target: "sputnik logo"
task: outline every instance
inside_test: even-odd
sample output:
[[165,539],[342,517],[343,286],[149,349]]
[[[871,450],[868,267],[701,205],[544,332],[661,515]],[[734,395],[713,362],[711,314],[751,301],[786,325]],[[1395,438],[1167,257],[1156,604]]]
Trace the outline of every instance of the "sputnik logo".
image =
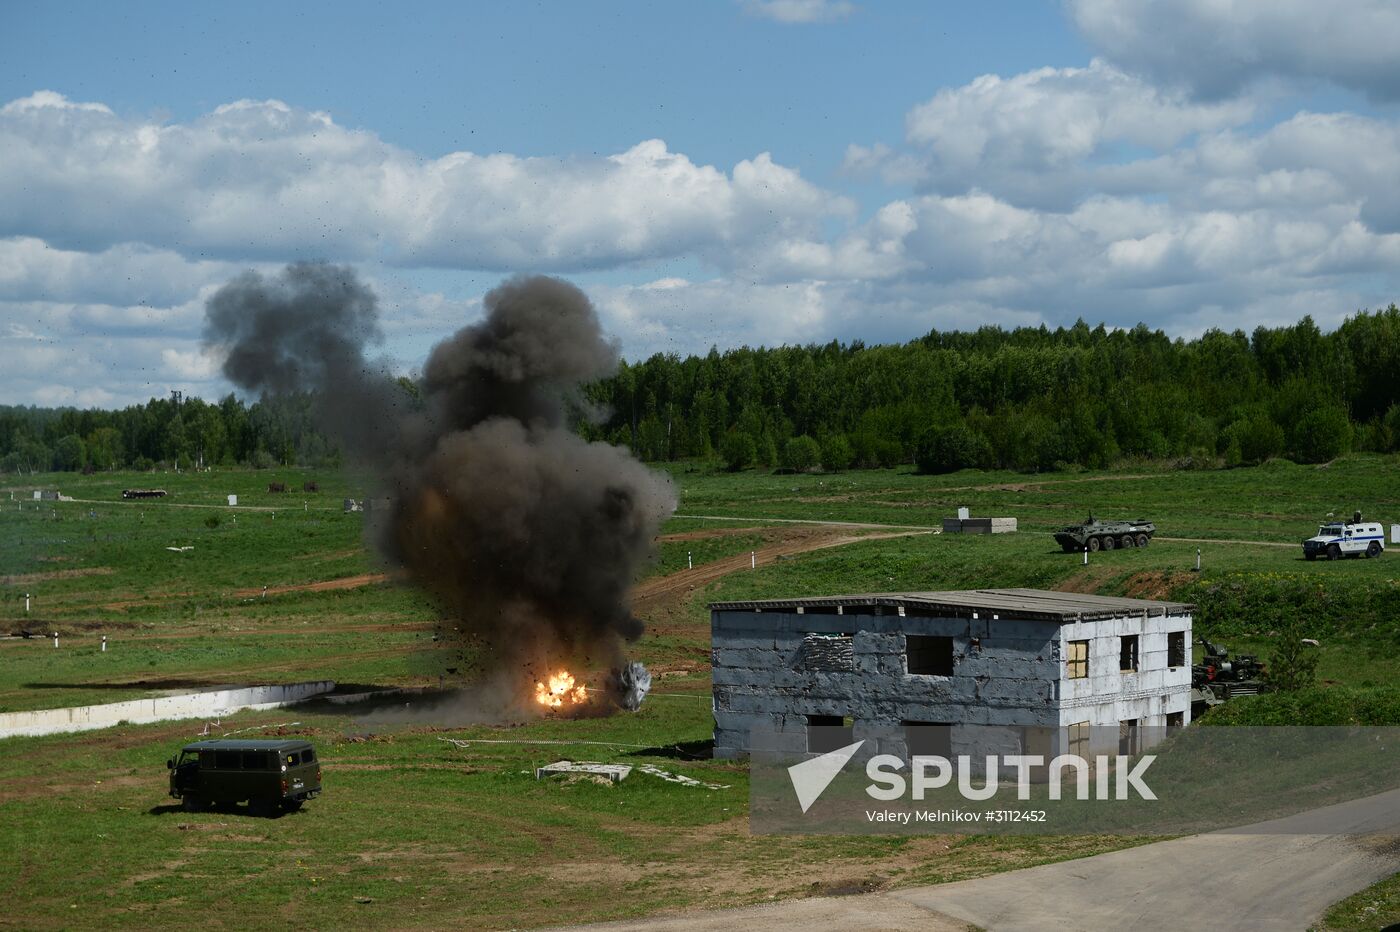
[[864,743],[865,739],[789,767],[788,772],[803,813],[807,812]]

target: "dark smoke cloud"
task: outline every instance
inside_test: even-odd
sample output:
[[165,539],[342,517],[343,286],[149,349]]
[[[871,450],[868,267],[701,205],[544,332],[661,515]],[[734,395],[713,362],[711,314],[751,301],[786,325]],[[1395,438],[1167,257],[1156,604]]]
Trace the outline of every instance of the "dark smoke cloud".
[[586,411],[578,387],[616,371],[618,348],[604,337],[594,308],[580,289],[556,278],[532,277],[509,280],[485,296],[485,319],[462,329],[432,349],[415,398],[365,353],[380,337],[376,298],[349,267],[297,263],[271,279],[250,271],[227,283],[208,301],[205,341],[226,356],[223,373],[239,387],[266,395],[300,391],[315,393],[322,422],[357,460],[372,465],[392,502],[387,517],[379,515],[374,539],[382,553],[434,595],[488,665],[489,676],[532,680],[560,664],[619,665],[624,641],[637,638],[643,628],[627,607],[627,593],[676,497],[668,480],[611,445],[586,442],[570,429],[570,419]]

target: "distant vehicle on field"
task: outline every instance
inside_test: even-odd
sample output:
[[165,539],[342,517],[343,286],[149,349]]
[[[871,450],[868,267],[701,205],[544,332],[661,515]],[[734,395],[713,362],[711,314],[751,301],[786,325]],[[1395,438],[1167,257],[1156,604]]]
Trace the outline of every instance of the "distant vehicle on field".
[[313,746],[305,740],[219,739],[195,742],[184,747],[178,757],[166,761],[170,772],[169,795],[181,799],[186,811],[199,811],[211,805],[233,805],[247,800],[251,814],[271,815],[278,809],[290,812],[300,809],[304,801],[321,793],[321,769]]
[[127,489],[122,491],[122,499],[129,499],[157,498],[166,496],[167,492],[162,489]]
[[1344,556],[1353,558],[1363,556],[1370,558],[1380,556],[1384,551],[1384,531],[1382,525],[1376,522],[1363,522],[1361,512],[1355,512],[1352,521],[1334,522],[1319,526],[1318,533],[1302,542],[1305,559],[1312,560],[1324,555],[1328,560],[1337,560]]
[[1118,548],[1147,547],[1155,532],[1155,524],[1145,520],[1129,521],[1101,521],[1090,515],[1084,524],[1064,527],[1055,533],[1055,538],[1065,552],[1112,550]]

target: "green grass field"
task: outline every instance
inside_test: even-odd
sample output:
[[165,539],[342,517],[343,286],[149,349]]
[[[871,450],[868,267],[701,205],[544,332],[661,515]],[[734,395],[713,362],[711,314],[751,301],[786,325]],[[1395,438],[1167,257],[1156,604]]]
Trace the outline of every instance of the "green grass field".
[[[1376,560],[1306,563],[1295,544],[1331,511],[1400,522],[1400,465],[1395,458],[1355,457],[1320,468],[1279,463],[1228,472],[1167,472],[1147,467],[1099,474],[918,476],[897,470],[827,476],[730,475],[691,465],[674,468],[683,515],[734,518],[673,518],[646,578],[761,548],[787,528],[769,518],[932,526],[964,504],[977,514],[1017,516],[1022,533],[996,537],[928,535],[864,542],[804,554],[728,575],[650,610],[652,626],[632,650],[658,674],[654,695],[639,714],[585,721],[542,720],[508,727],[368,726],[340,707],[316,706],[232,716],[219,730],[272,728],[311,736],[322,752],[328,792],[300,813],[275,820],[170,810],[163,761],[204,724],[184,722],[0,742],[0,849],[9,865],[0,889],[16,905],[0,922],[30,928],[175,925],[192,919],[222,927],[281,922],[332,927],[527,927],[855,889],[949,880],[1120,847],[1132,839],[1024,838],[793,839],[749,835],[745,768],[701,757],[709,731],[709,600],[881,590],[1032,585],[1196,601],[1198,630],[1267,656],[1278,620],[1303,616],[1320,642],[1319,680],[1359,688],[1400,684],[1400,551]],[[0,712],[111,701],[220,684],[333,679],[349,684],[432,687],[456,661],[433,646],[437,609],[414,588],[388,579],[348,588],[292,589],[384,572],[364,546],[364,514],[343,514],[340,499],[365,495],[353,476],[279,469],[172,475],[50,476],[0,482],[0,634],[30,630],[37,638],[0,640]],[[1148,549],[1080,556],[1062,554],[1045,531],[1090,512],[1156,520],[1161,538]],[[646,763],[729,786],[711,792],[635,774],[622,784],[535,782],[532,768],[562,757]],[[123,503],[120,489],[155,485],[172,492],[166,501]],[[300,486],[318,480],[321,493],[268,494],[268,481]],[[32,502],[34,488],[56,488],[79,502]],[[452,746],[443,737],[519,743]]]

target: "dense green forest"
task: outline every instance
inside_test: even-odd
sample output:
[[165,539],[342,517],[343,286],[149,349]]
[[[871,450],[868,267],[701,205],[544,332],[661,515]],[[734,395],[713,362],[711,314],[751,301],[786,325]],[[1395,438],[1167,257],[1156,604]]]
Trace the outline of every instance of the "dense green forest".
[[[1072,464],[1097,469],[1127,458],[1173,459],[1199,466],[1247,464],[1278,456],[1319,463],[1351,450],[1400,450],[1400,307],[1382,311],[1357,314],[1328,334],[1307,317],[1293,326],[1229,332],[1213,330],[1194,340],[1175,339],[1141,325],[1129,331],[1086,326],[932,333],[903,345],[840,344],[712,351],[703,356],[656,355],[586,389],[586,399],[601,416],[579,421],[584,436],[629,446],[645,460],[715,459],[733,468],[843,469],[916,463],[931,473],[973,467],[1038,471]],[[214,464],[325,464],[338,460],[338,450],[314,428],[313,400],[302,395],[246,405],[232,395],[216,403],[172,397],[113,411],[0,407],[0,468],[7,472]]]

